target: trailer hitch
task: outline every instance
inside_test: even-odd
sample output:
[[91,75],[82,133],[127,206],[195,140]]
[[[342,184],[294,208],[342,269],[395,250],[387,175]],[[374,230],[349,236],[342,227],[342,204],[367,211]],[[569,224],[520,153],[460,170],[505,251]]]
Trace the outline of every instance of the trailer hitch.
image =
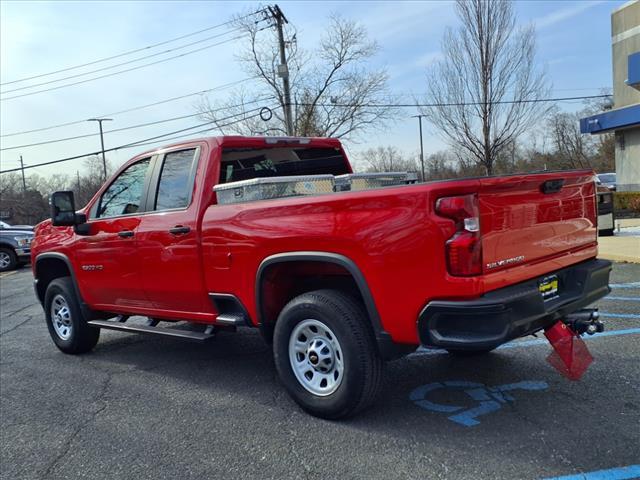
[[590,335],[604,331],[604,325],[600,319],[597,309],[584,309],[568,315],[553,325],[545,329],[545,335],[554,351],[547,357],[547,361],[563,375],[572,380],[579,380],[594,360],[580,335],[586,333]]
[[570,328],[577,335],[585,334],[592,335],[596,333],[600,333],[604,331],[604,324],[599,318],[599,313],[597,308],[592,309],[583,309],[568,315],[561,321]]

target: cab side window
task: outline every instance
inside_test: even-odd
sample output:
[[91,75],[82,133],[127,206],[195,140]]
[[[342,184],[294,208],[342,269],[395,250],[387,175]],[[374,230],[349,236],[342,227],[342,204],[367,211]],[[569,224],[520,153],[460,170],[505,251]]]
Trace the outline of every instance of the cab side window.
[[189,205],[193,188],[196,151],[194,148],[167,153],[165,156],[159,180],[155,204],[155,210],[161,210],[185,208]]
[[96,218],[112,217],[131,214],[138,212],[141,202],[145,181],[150,163],[150,157],[131,165],[126,169],[116,178],[102,195],[100,198]]

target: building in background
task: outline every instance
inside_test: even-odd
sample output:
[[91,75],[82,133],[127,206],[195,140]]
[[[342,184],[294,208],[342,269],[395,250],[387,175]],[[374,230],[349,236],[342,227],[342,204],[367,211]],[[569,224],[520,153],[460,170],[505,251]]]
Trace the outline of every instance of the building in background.
[[618,191],[640,191],[640,0],[632,0],[611,13],[612,37],[613,97],[612,109],[596,115],[581,119],[580,126],[582,133],[598,134],[615,130],[615,157]]

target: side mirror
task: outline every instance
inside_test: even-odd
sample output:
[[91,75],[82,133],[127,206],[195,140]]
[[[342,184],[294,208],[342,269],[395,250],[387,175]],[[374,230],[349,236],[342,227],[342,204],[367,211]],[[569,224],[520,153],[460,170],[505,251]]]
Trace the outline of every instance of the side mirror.
[[53,226],[75,226],[86,222],[86,216],[83,214],[76,214],[75,208],[74,195],[72,191],[59,191],[53,193],[50,198],[51,216]]

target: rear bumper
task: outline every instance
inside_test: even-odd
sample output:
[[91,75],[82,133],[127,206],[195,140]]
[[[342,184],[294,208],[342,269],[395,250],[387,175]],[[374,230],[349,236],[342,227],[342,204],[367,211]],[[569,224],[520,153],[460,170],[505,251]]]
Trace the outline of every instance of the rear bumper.
[[538,289],[540,278],[535,279],[487,293],[478,299],[470,301],[431,301],[421,312],[418,321],[418,329],[422,345],[453,349],[476,350],[494,348],[513,339],[530,334],[551,325],[561,318],[592,303],[605,296],[611,291],[608,285],[611,262],[604,260],[592,259],[546,275],[556,274],[559,282],[559,296],[544,301]]

